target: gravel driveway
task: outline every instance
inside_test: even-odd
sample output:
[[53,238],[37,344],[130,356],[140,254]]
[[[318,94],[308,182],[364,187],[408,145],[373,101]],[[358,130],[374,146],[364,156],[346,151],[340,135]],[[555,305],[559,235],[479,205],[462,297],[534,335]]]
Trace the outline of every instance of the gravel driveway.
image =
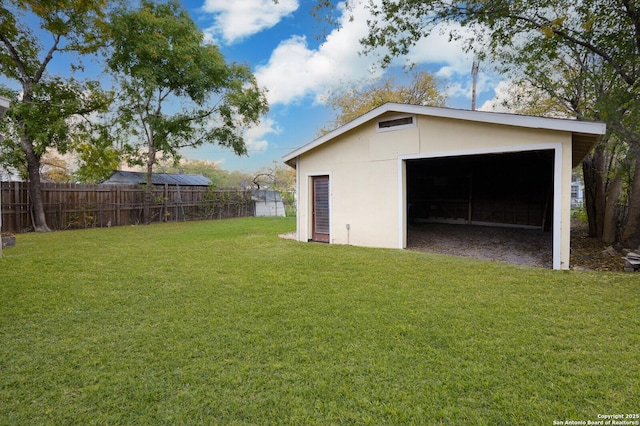
[[552,268],[552,232],[543,232],[539,230],[534,230],[504,227],[439,224],[423,224],[410,226],[408,230],[407,248],[413,250],[498,261],[514,264],[548,268]]

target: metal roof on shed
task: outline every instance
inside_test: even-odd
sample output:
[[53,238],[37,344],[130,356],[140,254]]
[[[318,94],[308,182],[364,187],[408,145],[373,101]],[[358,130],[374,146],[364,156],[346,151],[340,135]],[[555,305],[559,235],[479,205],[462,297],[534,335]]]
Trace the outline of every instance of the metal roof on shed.
[[[154,173],[152,176],[152,184],[163,184],[189,186],[207,186],[211,184],[210,180],[204,176],[193,174],[178,174]],[[102,182],[104,184],[146,184],[146,173],[142,172],[120,171],[115,171],[108,179]]]
[[280,192],[273,190],[252,190],[252,200],[256,201],[271,202],[281,202],[282,198]]

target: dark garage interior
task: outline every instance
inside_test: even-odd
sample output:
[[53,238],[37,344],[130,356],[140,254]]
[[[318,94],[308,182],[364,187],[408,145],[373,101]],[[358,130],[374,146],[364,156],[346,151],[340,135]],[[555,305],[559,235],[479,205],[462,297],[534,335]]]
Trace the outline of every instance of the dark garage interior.
[[550,230],[552,225],[554,152],[550,150],[448,157],[408,160],[406,164],[408,215],[408,224],[431,223],[448,223],[472,225],[491,225],[495,226]]
[[552,230],[554,155],[552,150],[408,160],[406,165],[408,210],[407,247],[411,249],[532,266],[552,267]]

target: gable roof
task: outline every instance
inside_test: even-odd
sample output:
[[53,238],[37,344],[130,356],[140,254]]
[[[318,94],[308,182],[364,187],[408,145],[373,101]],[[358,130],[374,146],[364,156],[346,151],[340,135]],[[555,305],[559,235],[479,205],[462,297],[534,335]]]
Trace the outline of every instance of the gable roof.
[[[177,174],[155,173],[152,176],[152,184],[164,184],[190,186],[207,186],[211,184],[211,181],[207,178],[201,175],[191,174]],[[142,172],[119,171],[114,171],[108,179],[102,182],[104,184],[146,184],[146,173]]]
[[291,167],[295,167],[295,158],[322,145],[327,142],[386,113],[391,112],[461,120],[484,123],[537,129],[563,131],[572,133],[573,160],[574,168],[582,160],[606,132],[606,124],[598,122],[582,121],[570,119],[547,118],[514,114],[456,109],[450,108],[403,104],[397,103],[386,103],[376,108],[344,125],[285,155],[282,160]]

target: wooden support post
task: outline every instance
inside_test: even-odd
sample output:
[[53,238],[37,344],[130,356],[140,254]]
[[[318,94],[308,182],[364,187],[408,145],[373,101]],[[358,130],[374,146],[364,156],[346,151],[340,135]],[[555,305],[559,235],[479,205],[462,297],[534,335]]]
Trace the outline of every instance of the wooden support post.
[[473,211],[472,207],[473,199],[473,176],[471,173],[469,176],[469,186],[468,207],[468,225],[472,224],[472,219]]

